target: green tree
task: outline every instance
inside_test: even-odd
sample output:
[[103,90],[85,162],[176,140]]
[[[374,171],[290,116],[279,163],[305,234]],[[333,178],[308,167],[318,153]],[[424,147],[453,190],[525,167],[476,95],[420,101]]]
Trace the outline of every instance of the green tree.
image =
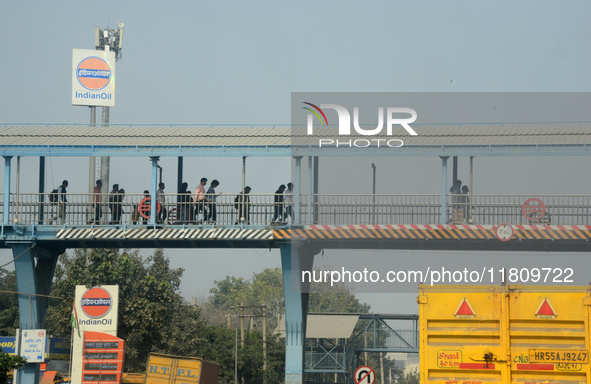
[[119,284],[119,313],[118,336],[126,341],[126,370],[132,372],[144,372],[148,353],[155,352],[173,353],[193,356],[201,339],[186,338],[186,335],[198,335],[204,325],[199,316],[199,310],[186,304],[178,292],[183,269],[170,269],[168,258],[164,257],[162,250],[156,250],[153,255],[144,260],[137,251],[106,249],[79,249],[71,256],[65,254],[61,256],[56,271],[52,291],[53,296],[65,298],[65,300],[53,300],[48,311],[46,329],[55,336],[70,337],[71,333],[70,317],[76,284],[90,286]]
[[16,279],[15,272],[2,269],[0,269],[0,290],[6,292],[0,292],[0,336],[13,336],[16,334],[16,330],[19,326],[19,316],[17,296],[15,293],[9,293],[17,291]]
[[235,361],[235,347],[238,340],[238,371],[239,377],[244,377],[246,383],[259,383],[263,381],[263,377],[267,377],[268,384],[278,384],[282,382],[284,375],[285,346],[275,335],[267,335],[267,367],[266,374],[263,370],[263,352],[262,333],[257,331],[250,332],[246,335],[244,347],[240,346],[240,337],[236,338],[236,330],[220,326],[204,327],[202,334],[203,342],[198,348],[197,355],[206,360],[217,362],[220,366],[219,383],[229,384],[234,383]]
[[418,369],[413,370],[406,373],[402,373],[399,378],[398,381],[399,384],[420,384],[420,373]]
[[[227,276],[224,280],[214,282],[215,286],[210,291],[209,303],[215,307],[228,311],[231,306],[237,307],[242,302],[248,306],[254,306],[267,305],[269,320],[269,329],[274,329],[277,324],[277,317],[285,311],[284,300],[282,270],[278,268],[264,270],[258,274],[254,274],[251,280]],[[328,284],[312,283],[309,298],[309,312],[369,313],[370,305],[360,302],[354,294],[350,292],[344,284],[336,284],[332,286]]]
[[20,369],[24,367],[27,361],[23,357],[14,355],[10,355],[6,353],[2,352],[0,347],[0,383],[8,383],[8,374],[12,371],[16,369]]

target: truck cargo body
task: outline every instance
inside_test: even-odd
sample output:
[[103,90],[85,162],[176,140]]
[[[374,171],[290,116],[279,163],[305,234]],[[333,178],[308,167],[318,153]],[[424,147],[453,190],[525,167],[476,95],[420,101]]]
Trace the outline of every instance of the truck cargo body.
[[146,384],[216,384],[219,372],[219,364],[207,361],[197,358],[176,356],[150,353],[146,374]]
[[420,286],[419,291],[421,384],[468,384],[501,383],[530,384],[552,383],[561,384],[591,384],[589,357],[589,312],[591,287],[547,286]]

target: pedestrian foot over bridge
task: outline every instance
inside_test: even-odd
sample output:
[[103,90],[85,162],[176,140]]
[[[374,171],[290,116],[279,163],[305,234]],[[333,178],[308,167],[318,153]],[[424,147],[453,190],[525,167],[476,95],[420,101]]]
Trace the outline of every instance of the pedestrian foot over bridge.
[[[186,246],[186,239],[214,246],[216,240],[251,239],[255,246],[274,246],[278,242],[294,238],[356,243],[366,239],[379,239],[402,247],[435,248],[458,246],[477,249],[482,240],[496,239],[498,225],[508,225],[516,242],[507,242],[498,247],[519,247],[523,242],[538,241],[540,249],[562,243],[587,243],[589,238],[591,196],[580,190],[568,195],[450,194],[450,184],[457,179],[457,159],[491,156],[588,156],[591,152],[591,123],[546,123],[542,124],[491,124],[415,125],[418,136],[405,137],[404,146],[395,149],[382,147],[356,148],[331,146],[318,148],[314,140],[302,136],[294,138],[290,125],[112,125],[107,127],[46,125],[0,125],[0,149],[5,160],[4,191],[1,204],[4,241],[12,239],[43,241],[58,240],[64,246],[99,246],[103,240],[114,246],[168,246]],[[219,193],[214,204],[217,214],[215,222],[203,216],[203,209],[211,208],[207,203],[202,206],[191,202],[193,195],[178,194],[183,180],[183,158],[204,157],[243,157],[262,157],[293,157],[294,169],[291,179],[295,181],[291,201],[276,202],[274,193],[250,193],[245,198],[247,204],[237,204],[235,194]],[[319,194],[318,165],[323,157],[345,157],[350,156],[437,157],[441,159],[441,194]],[[64,199],[45,189],[45,158],[58,157],[145,157],[151,159],[151,167],[144,170],[152,176],[151,188],[145,193],[129,190],[114,201],[108,186],[104,185],[99,198],[89,187],[89,193],[66,193],[66,204],[56,200]],[[28,192],[10,185],[15,174],[14,157],[39,157],[39,189]],[[161,157],[176,157],[178,161],[178,188],[158,199],[149,198],[158,194],[158,162]],[[75,183],[92,185],[95,181],[79,175]],[[452,182],[448,182],[448,161],[452,160]],[[237,241],[230,246],[251,246]],[[472,187],[472,165],[469,182],[463,183]],[[102,211],[100,219],[96,220],[96,210]],[[277,210],[281,211],[281,218],[275,218]],[[287,209],[294,213],[286,217]]]
[[[283,266],[286,310],[286,382],[300,383],[303,370],[303,339],[305,335],[306,295],[292,289],[292,277],[312,265],[315,255],[325,248],[338,248],[589,251],[591,242],[591,195],[586,191],[574,191],[567,195],[472,194],[473,159],[480,157],[514,157],[517,161],[526,156],[579,157],[586,162],[591,154],[591,122],[561,123],[412,125],[419,136],[407,136],[400,148],[340,146],[320,147],[306,136],[294,136],[289,125],[112,125],[107,127],[81,126],[0,124],[0,150],[4,159],[4,183],[0,206],[2,222],[1,246],[13,249],[19,291],[21,329],[43,328],[48,300],[39,295],[48,295],[58,254],[69,248],[112,247],[152,248],[156,247],[185,248],[280,248]],[[252,171],[246,167],[247,158],[264,157],[272,168],[276,157],[291,158],[293,171],[289,178],[294,184],[291,197],[278,202],[274,193],[219,194],[216,199],[216,218],[203,217],[203,210],[212,210],[211,203],[196,204],[180,192],[183,180],[183,162],[186,157],[242,158],[244,175]],[[400,194],[320,193],[324,186],[319,178],[320,162],[351,157],[387,157],[404,160],[420,157],[437,158],[442,167],[436,194]],[[61,193],[46,189],[45,174],[46,159],[56,157],[109,157],[150,159],[150,166],[129,172],[145,172],[151,176],[151,186],[146,192],[129,190],[114,200],[107,185],[96,195],[90,187],[87,193]],[[178,186],[158,200],[159,160],[165,157],[177,158]],[[19,185],[19,158],[39,158],[39,183],[37,190],[22,190]],[[470,159],[470,180],[464,180],[470,191],[466,193],[450,192],[450,188],[457,178],[458,158]],[[78,175],[77,184],[94,185],[96,179]]]

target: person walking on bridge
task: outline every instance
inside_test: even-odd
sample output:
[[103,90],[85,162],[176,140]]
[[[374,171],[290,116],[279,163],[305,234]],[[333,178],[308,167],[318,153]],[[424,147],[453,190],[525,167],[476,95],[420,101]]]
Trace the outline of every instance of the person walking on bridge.
[[94,217],[94,224],[100,224],[100,220],[102,216],[101,205],[101,194],[102,182],[101,180],[97,180],[93,192]]
[[205,186],[208,180],[207,178],[202,178],[199,185],[197,186],[195,194],[195,202],[196,206],[195,213],[195,220],[197,220],[197,217],[200,211],[203,213],[203,217],[202,222],[205,222],[207,218],[207,210],[205,204],[208,200],[205,193]]
[[157,191],[157,200],[160,204],[161,207],[160,212],[158,216],[158,221],[163,224],[166,220],[168,213],[168,211],[165,204],[166,203],[164,194],[165,184],[161,181],[158,186],[160,187]]
[[242,224],[249,225],[250,207],[250,201],[249,194],[251,190],[250,186],[246,186],[243,191],[236,196],[234,201],[235,203],[234,207],[238,210],[238,219],[235,224],[236,225]]
[[286,190],[284,195],[285,213],[284,218],[286,222],[289,216],[290,217],[291,217],[293,223],[293,210],[294,196],[293,194],[294,184],[290,182],[287,185],[287,190]]
[[[206,221],[211,223],[215,223],[217,219],[217,212],[216,203],[217,195],[215,189],[219,185],[219,181],[214,179],[211,183],[209,188],[206,194],[206,198],[209,202],[208,207],[208,215]],[[205,220],[205,215],[204,218]]]
[[65,223],[66,216],[67,192],[67,188],[69,184],[67,180],[63,180],[62,184],[57,188],[57,193],[58,211],[57,218],[55,215],[49,222],[50,226],[56,219],[59,219],[59,224],[61,225]]
[[462,208],[462,197],[461,193],[462,181],[457,179],[454,184],[449,191],[452,196],[452,217],[451,222],[456,224],[463,222],[464,216]]
[[283,194],[286,188],[286,186],[282,184],[275,193],[274,200],[274,215],[271,223],[279,222],[283,222],[284,214],[284,196]]

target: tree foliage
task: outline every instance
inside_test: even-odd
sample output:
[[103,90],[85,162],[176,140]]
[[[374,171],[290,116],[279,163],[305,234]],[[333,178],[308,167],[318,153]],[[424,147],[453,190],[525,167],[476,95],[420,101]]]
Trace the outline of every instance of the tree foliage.
[[[47,330],[57,336],[70,337],[71,331],[70,318],[76,285],[96,286],[119,284],[119,313],[118,336],[126,341],[125,368],[127,372],[144,372],[149,352],[155,352],[183,356],[193,356],[216,362],[221,366],[219,383],[229,383],[234,382],[235,342],[235,330],[228,329],[227,325],[206,326],[201,314],[203,309],[189,304],[178,293],[183,270],[170,268],[168,260],[160,249],[145,260],[136,252],[102,249],[90,250],[76,250],[73,255],[62,255],[56,271],[51,295],[65,298],[65,300],[52,300],[47,317]],[[261,382],[265,374],[262,370],[262,335],[258,332],[250,332],[244,347],[240,347],[238,355],[239,373],[249,382]],[[276,337],[269,335],[267,346],[269,352],[267,376],[269,384],[281,383],[283,376],[284,346]],[[220,288],[237,291],[230,285]],[[241,284],[240,279],[233,279],[237,286]]]
[[8,374],[12,371],[16,369],[20,369],[24,367],[27,361],[22,356],[10,355],[6,353],[2,352],[0,347],[0,383],[8,383]]
[[6,292],[0,292],[0,336],[14,336],[19,325],[19,316],[17,295],[9,292],[16,292],[17,290],[15,272],[2,269],[0,269],[0,290]]
[[184,300],[178,293],[183,269],[171,269],[168,260],[163,254],[162,250],[156,250],[154,254],[146,259],[142,258],[137,251],[131,252],[127,250],[99,249],[83,250],[77,249],[72,256],[65,254],[60,257],[60,262],[57,266],[51,295],[67,299],[52,302],[48,311],[46,326],[49,332],[57,336],[69,337],[71,333],[70,317],[76,285],[90,286],[119,284],[119,313],[118,336],[126,341],[126,371],[143,372],[149,351],[181,354],[193,356],[199,344],[199,338],[184,341],[184,335],[198,335],[200,328],[204,325],[199,316],[199,310],[186,304]]
[[420,373],[418,369],[414,369],[406,373],[402,373],[398,379],[398,383],[403,384],[419,384],[420,382]]
[[[241,302],[248,306],[254,306],[267,305],[269,316],[269,326],[272,330],[277,324],[277,317],[285,312],[282,270],[278,268],[271,269],[267,268],[258,274],[254,274],[251,280],[227,276],[224,280],[215,281],[215,286],[210,291],[209,303],[217,308],[221,308],[227,311],[231,307],[238,307]],[[309,312],[368,313],[370,308],[369,304],[361,303],[354,294],[350,292],[344,284],[336,284],[332,286],[325,284],[313,283],[309,297]]]

